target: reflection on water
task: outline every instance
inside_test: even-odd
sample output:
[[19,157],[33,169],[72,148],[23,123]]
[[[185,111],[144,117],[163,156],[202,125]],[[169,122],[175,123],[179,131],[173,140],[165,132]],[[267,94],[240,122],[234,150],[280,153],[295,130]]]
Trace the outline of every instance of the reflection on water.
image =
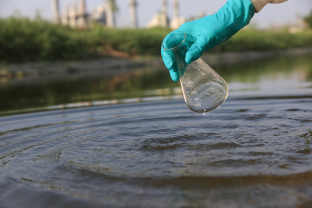
[[171,82],[166,71],[153,69],[151,70],[139,70],[113,77],[101,76],[82,78],[81,77],[69,76],[55,80],[51,80],[43,81],[39,79],[29,82],[24,82],[22,81],[3,84],[0,87],[0,92],[3,102],[0,103],[0,111],[11,110],[33,107],[46,106],[76,102],[85,102],[112,99],[118,99],[148,96],[144,90],[151,90],[159,88],[174,88],[177,83]]
[[[133,71],[125,75],[106,78],[101,77],[81,79],[69,78],[65,80],[27,83],[23,85],[13,82],[1,85],[1,111],[50,105],[47,109],[82,107],[86,108],[65,109],[0,117],[0,207],[130,207],[221,207],[260,207],[284,208],[289,207],[312,207],[312,60],[308,57],[291,58],[278,59],[244,65],[224,66],[214,67],[228,82],[231,89],[229,98],[221,107],[205,116],[191,112],[184,103],[178,83],[171,82],[167,71],[162,69]],[[61,103],[68,103],[57,107],[53,106]],[[129,104],[113,105],[117,103]]]
[[[115,102],[120,99],[149,97],[154,96],[163,96],[182,95],[179,82],[172,82],[166,68],[160,69],[144,69],[132,71],[128,73],[116,76],[99,76],[82,78],[74,75],[52,80],[45,81],[40,79],[31,81],[15,80],[7,80],[0,83],[0,93],[1,97],[0,108],[0,112],[11,110],[18,110],[28,108],[40,107],[81,102],[104,101],[107,103]],[[280,58],[250,63],[238,64],[227,66],[216,66],[212,67],[228,82],[230,88],[230,92],[229,96],[266,95],[274,94],[283,95],[297,94],[298,89],[301,93],[310,94],[311,90],[312,72],[312,59],[308,56],[303,57],[285,58]]]
[[256,93],[264,95],[276,94],[279,95],[293,95],[298,93],[298,92],[302,94],[311,93],[312,83],[312,59],[310,55],[305,57],[283,57],[276,59],[264,61],[248,64],[223,67],[220,71],[226,80],[229,80],[231,90],[235,92],[231,95],[243,95],[237,91],[254,91],[250,94]]

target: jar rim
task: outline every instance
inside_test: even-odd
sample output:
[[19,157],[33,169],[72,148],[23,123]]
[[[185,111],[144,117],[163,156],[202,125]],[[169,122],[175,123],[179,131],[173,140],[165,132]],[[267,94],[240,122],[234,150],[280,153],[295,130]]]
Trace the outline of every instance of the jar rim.
[[182,31],[176,31],[178,32],[174,32],[169,35],[166,39],[165,41],[167,41],[171,36],[179,33],[182,34],[180,33],[184,34],[184,38],[177,46],[170,48],[169,49],[164,47],[164,44],[162,44],[162,48],[165,50],[174,50],[181,46],[186,40],[186,33]]

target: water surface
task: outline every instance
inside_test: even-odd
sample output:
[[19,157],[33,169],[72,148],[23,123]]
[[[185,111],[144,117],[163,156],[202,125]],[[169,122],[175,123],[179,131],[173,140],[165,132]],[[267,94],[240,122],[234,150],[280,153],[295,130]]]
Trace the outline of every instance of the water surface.
[[[191,112],[179,97],[180,93],[164,81],[163,88],[151,84],[150,89],[132,88],[145,95],[174,99],[164,101],[95,106],[20,114],[0,117],[0,207],[236,207],[312,207],[312,118],[311,61],[305,57],[300,58],[271,60],[262,63],[231,66],[219,66],[218,72],[228,81],[231,90],[229,98],[221,107],[205,116]],[[128,96],[119,96],[116,89],[116,96],[111,99],[124,99]],[[161,69],[149,72],[144,71],[137,74],[158,73]]]

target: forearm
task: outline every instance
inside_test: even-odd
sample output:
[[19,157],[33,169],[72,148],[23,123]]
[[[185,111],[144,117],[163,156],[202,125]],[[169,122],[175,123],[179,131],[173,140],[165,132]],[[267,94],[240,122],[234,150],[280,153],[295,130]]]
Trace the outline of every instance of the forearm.
[[207,21],[210,25],[214,25],[211,31],[214,31],[214,35],[210,36],[209,44],[207,49],[217,46],[231,37],[244,27],[249,24],[250,21],[254,15],[255,11],[253,4],[248,0],[228,0],[226,4],[216,13],[212,16],[207,16]]
[[268,4],[269,3],[275,4],[280,3],[287,1],[288,0],[250,0],[252,3],[255,9],[256,13],[260,12],[264,6]]
[[269,0],[250,0],[252,3],[255,9],[256,13],[260,12],[265,5],[269,3]]

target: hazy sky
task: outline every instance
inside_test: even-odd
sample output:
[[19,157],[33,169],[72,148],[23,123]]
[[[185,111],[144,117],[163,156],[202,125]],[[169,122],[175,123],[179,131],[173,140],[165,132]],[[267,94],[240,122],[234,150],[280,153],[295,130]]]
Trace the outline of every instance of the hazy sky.
[[[267,5],[260,13],[255,15],[252,22],[256,23],[261,27],[267,27],[273,24],[284,24],[296,21],[296,17],[298,14],[302,16],[309,14],[312,9],[312,0],[288,0],[290,1],[277,5]],[[51,0],[0,0],[0,17],[9,17],[15,10],[19,10],[23,16],[33,17],[36,9],[39,9],[44,18],[51,19],[52,13]],[[227,0],[180,0],[180,15],[186,18],[192,16],[196,16],[203,10],[207,15],[215,12],[224,5]],[[161,8],[161,0],[138,0],[139,5],[138,12],[139,26],[144,27]],[[128,4],[128,0],[116,0],[119,8],[119,12],[117,16],[119,26],[129,26],[130,22]],[[91,11],[92,8],[100,4],[104,4],[104,0],[86,0],[87,6],[87,10]],[[168,7],[169,15],[172,16],[173,12],[172,8],[173,0],[168,0]],[[72,0],[59,0],[61,8],[61,10],[66,2],[72,3]]]

